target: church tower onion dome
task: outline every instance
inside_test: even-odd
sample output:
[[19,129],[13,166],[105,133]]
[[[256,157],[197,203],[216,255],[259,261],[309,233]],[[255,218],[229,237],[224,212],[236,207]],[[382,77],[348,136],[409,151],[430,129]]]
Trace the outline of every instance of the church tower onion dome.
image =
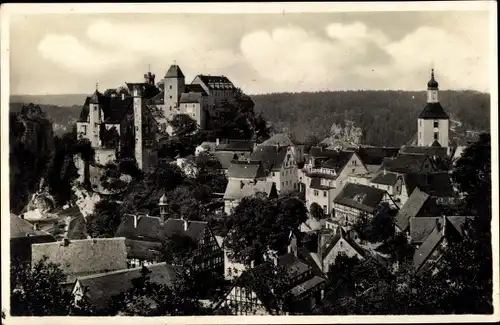
[[431,79],[429,81],[427,85],[428,87],[428,89],[438,89],[438,82],[435,80],[434,75],[434,69],[432,69],[431,75]]

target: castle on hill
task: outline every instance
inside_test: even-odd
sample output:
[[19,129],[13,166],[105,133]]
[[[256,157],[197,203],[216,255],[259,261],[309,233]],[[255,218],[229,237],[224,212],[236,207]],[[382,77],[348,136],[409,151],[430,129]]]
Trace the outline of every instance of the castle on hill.
[[[86,99],[77,122],[77,131],[78,137],[88,139],[96,153],[96,163],[103,165],[116,159],[117,152],[131,156],[135,158],[140,169],[144,169],[156,163],[156,146],[158,137],[165,134],[172,135],[172,129],[168,122],[177,114],[187,114],[195,120],[201,129],[206,129],[210,109],[223,101],[234,97],[238,90],[228,78],[223,76],[197,75],[190,84],[186,84],[185,76],[179,66],[175,64],[170,66],[161,82],[155,85],[155,75],[150,72],[144,74],[144,81],[139,83],[126,83],[128,90],[120,94],[114,93],[108,96],[99,92],[97,88],[93,94]],[[133,143],[134,150],[127,153],[127,148],[131,148]]]

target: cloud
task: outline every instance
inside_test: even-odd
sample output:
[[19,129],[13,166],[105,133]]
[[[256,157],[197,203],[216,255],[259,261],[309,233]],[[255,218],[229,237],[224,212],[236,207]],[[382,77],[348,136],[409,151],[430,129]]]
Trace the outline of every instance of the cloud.
[[[51,62],[81,80],[80,84],[92,84],[98,80],[105,87],[113,87],[140,78],[150,63],[159,79],[175,59],[188,78],[200,73],[226,75],[246,91],[252,93],[261,93],[283,91],[304,91],[358,89],[424,89],[429,75],[429,69],[434,66],[441,88],[468,88],[486,90],[489,84],[489,47],[488,22],[484,17],[472,18],[465,15],[431,25],[422,25],[413,30],[408,30],[404,37],[397,39],[362,21],[347,23],[332,21],[316,29],[297,25],[284,25],[273,28],[246,26],[242,28],[224,27],[222,19],[218,26],[214,21],[213,26],[199,23],[187,24],[180,20],[125,21],[107,20],[92,21],[82,35],[53,33],[45,35],[38,44],[38,52],[43,59]],[[226,36],[239,42],[225,42]],[[61,78],[52,82],[60,82]]]

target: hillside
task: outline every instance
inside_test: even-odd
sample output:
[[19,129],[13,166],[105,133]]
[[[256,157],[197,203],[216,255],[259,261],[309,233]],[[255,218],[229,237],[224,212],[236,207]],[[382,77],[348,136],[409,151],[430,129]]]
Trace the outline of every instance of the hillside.
[[[426,92],[390,91],[330,91],[311,93],[277,93],[251,96],[255,103],[255,113],[262,113],[267,120],[272,123],[275,131],[294,133],[297,139],[304,140],[311,135],[325,138],[333,123],[344,123],[346,117],[352,119],[357,127],[361,128],[363,133],[362,142],[366,144],[399,146],[408,142],[416,132],[416,118],[426,104]],[[469,91],[440,91],[440,102],[452,119],[462,122],[461,129],[454,130],[459,134],[467,130],[490,130],[490,94]],[[76,121],[85,98],[85,94],[69,95],[23,96],[11,96],[11,111],[19,111],[23,103],[40,103],[50,119],[54,122],[54,133],[59,134],[70,129],[70,125]]]
[[[353,120],[363,131],[362,142],[366,144],[399,146],[406,143],[415,135],[417,126],[416,119],[426,103],[426,92],[388,91],[342,91],[337,92],[293,93],[280,93],[251,96],[255,103],[255,113],[261,112],[267,120],[273,123],[274,127],[280,131],[293,132],[298,140],[303,140],[312,134],[321,138],[325,137],[333,123],[343,124],[347,115],[343,113],[348,112],[347,117]],[[467,130],[490,130],[490,95],[472,91],[440,91],[440,102],[451,118],[462,122],[461,129],[454,130],[459,134]]]

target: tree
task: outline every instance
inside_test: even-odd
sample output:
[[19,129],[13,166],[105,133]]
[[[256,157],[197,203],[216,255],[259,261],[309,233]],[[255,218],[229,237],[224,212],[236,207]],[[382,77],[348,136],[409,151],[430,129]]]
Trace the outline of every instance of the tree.
[[120,204],[116,202],[105,199],[103,199],[95,204],[94,212],[86,218],[86,226],[87,232],[91,237],[106,238],[114,237],[122,218],[123,212]]
[[174,136],[179,138],[183,138],[187,136],[191,136],[198,131],[198,125],[196,121],[192,117],[187,114],[176,114],[169,123],[172,127]]
[[270,250],[280,252],[284,252],[288,245],[289,237],[291,231],[296,232],[299,225],[307,219],[306,210],[302,202],[294,198],[289,198],[282,200],[270,200],[259,197],[248,197],[242,199],[234,211],[226,227],[230,229],[224,241],[224,246],[228,248],[230,252],[230,258],[238,262],[249,265],[252,260],[259,262],[266,253]]
[[262,114],[260,113],[255,117],[254,121],[254,125],[256,141],[257,143],[261,143],[270,138],[270,134],[271,132],[267,122],[264,118]]
[[171,236],[166,238],[162,244],[163,260],[168,264],[179,266],[187,267],[193,264],[194,253],[198,247],[197,243],[189,236],[175,234]]
[[374,243],[385,242],[389,240],[393,237],[394,233],[394,229],[393,218],[386,210],[382,210],[377,213],[371,218],[365,215],[361,215],[358,219],[356,223],[353,227],[359,235],[360,239]]
[[313,202],[310,207],[310,214],[317,220],[319,220],[323,218],[324,216],[324,212],[322,208],[315,202]]
[[23,264],[16,261],[12,261],[10,274],[11,280],[11,313],[15,316],[68,316],[74,308],[73,299],[71,293],[63,289],[59,284],[67,279],[59,266],[53,263],[47,262],[47,257],[35,263],[32,268],[29,264]]
[[108,315],[143,316],[170,316],[195,315],[199,314],[201,309],[198,301],[187,297],[183,293],[182,288],[175,282],[170,286],[158,284],[150,280],[150,271],[144,266],[140,276],[132,280],[132,287],[124,292],[111,298],[107,312]]

